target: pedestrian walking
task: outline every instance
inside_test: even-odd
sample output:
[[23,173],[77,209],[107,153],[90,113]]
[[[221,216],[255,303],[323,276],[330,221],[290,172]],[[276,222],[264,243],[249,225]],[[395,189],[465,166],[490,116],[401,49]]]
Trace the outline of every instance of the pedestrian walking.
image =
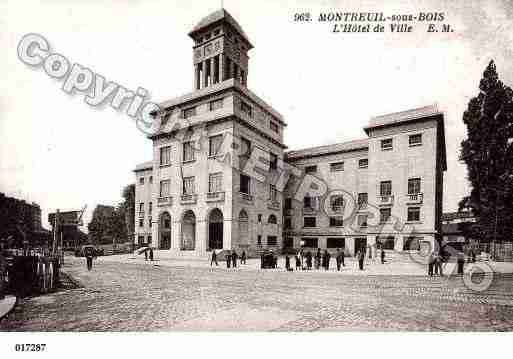
[[465,259],[464,254],[460,252],[457,259],[457,271],[458,275],[463,275],[464,273],[464,267]]
[[237,266],[237,260],[238,256],[235,250],[233,250],[232,253],[232,264],[233,268],[236,268]]
[[150,247],[149,252],[149,257],[150,261],[152,261],[153,263],[154,257],[153,249],[154,248]]
[[435,264],[435,253],[433,252],[431,252],[428,258],[428,275],[432,277],[433,275],[433,268]]
[[217,255],[216,250],[214,249],[212,250],[211,261],[211,265],[212,267],[213,263],[217,264],[215,265],[218,266]]
[[325,252],[326,260],[325,270],[329,270],[329,268],[331,257],[330,253],[326,250]]
[[321,267],[324,269],[326,269],[326,265],[327,259],[326,252],[325,250],[322,254],[321,259]]
[[290,259],[288,255],[286,255],[285,258],[285,266],[287,271],[290,271],[291,270],[290,265]]
[[435,257],[435,263],[434,265],[435,275],[438,275],[443,276],[442,261],[442,257],[439,252],[438,252]]
[[246,264],[246,253],[243,249],[241,256],[241,264]]
[[231,263],[232,257],[230,251],[227,251],[226,256],[225,254],[227,268],[229,269],[231,267]]
[[309,250],[306,254],[307,269],[310,270],[312,269],[312,254]]
[[95,255],[95,248],[93,247],[86,247],[84,250],[85,254],[84,252],[86,258],[87,268],[90,271],[92,268],[93,263],[93,259]]
[[336,263],[337,271],[340,271],[341,263],[341,252],[339,248],[337,248],[336,257]]
[[321,259],[321,255],[320,248],[318,248],[318,249],[315,256],[315,269],[318,270],[320,266]]
[[295,257],[295,267],[297,271],[298,269],[302,267],[301,264],[301,260],[299,252],[298,252]]
[[148,261],[148,250],[147,248],[144,252],[145,256],[145,261]]
[[362,270],[363,270],[364,261],[365,255],[363,251],[364,250],[359,250],[361,251],[358,251],[357,257],[359,265],[359,269]]
[[381,248],[381,263],[384,264],[385,262],[385,252],[383,248]]

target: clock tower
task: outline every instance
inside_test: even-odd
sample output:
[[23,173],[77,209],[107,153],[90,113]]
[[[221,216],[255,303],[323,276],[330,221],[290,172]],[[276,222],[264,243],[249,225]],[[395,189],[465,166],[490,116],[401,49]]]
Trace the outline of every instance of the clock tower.
[[246,88],[247,86],[248,62],[248,51],[253,47],[247,36],[238,23],[225,9],[220,9],[212,13],[200,21],[188,35],[195,41],[193,48],[194,80],[194,89],[198,90],[233,78]]

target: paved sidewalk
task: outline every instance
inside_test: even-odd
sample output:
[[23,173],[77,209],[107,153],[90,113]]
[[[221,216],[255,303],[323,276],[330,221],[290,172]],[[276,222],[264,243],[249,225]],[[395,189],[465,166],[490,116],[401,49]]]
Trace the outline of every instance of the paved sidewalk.
[[0,300],[0,320],[11,311],[14,307],[16,303],[16,297],[11,295],[7,295],[4,299]]
[[[322,272],[328,275],[411,275],[427,275],[427,266],[412,260],[397,260],[391,259],[383,264],[377,259],[367,259],[365,263],[363,272],[359,270],[357,262],[353,257],[346,258],[345,265],[339,273],[336,269],[335,259],[331,260],[329,272],[323,269],[308,271],[301,271],[304,273],[314,273]],[[98,257],[96,262],[100,263],[105,262],[116,262],[130,264],[135,264],[174,267],[210,268],[210,260],[202,259],[162,258],[158,258],[158,252],[156,252],[155,261],[145,261],[144,256],[131,254],[117,255]],[[478,270],[479,271],[501,273],[513,273],[513,263],[505,262],[478,262],[474,263],[466,263],[464,271],[468,273]],[[226,268],[226,261],[220,261],[217,268],[230,271],[251,271],[260,270],[260,259],[248,259],[247,264],[243,265],[238,264],[237,268]],[[456,263],[446,263],[443,268],[444,274],[456,273]],[[268,269],[265,271],[285,271],[285,261],[284,257],[279,257],[277,269]],[[294,269],[295,260],[291,256],[291,265]]]

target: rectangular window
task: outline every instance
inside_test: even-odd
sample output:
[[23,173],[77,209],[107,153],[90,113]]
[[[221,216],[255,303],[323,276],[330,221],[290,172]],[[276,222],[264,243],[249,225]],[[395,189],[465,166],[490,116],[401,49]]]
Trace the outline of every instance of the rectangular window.
[[257,237],[257,245],[262,245],[262,237],[263,236],[259,235]]
[[191,141],[187,142],[184,142],[183,145],[183,162],[195,161],[194,160],[194,149],[193,142]]
[[333,195],[331,196],[330,197],[330,205],[333,212],[338,212],[342,211],[344,206],[344,202],[343,195]]
[[318,239],[316,238],[307,238],[303,237],[302,239],[301,237],[302,247],[313,248],[317,248],[318,246]]
[[292,198],[285,198],[285,202],[284,205],[285,209],[291,209],[292,207]]
[[366,214],[360,214],[359,216],[358,214],[357,221],[358,227],[362,227],[363,228],[367,227],[367,223],[368,215]]
[[222,186],[223,173],[219,172],[218,173],[214,173],[209,175],[209,191],[210,193],[217,192],[221,192],[223,187]]
[[277,237],[275,236],[268,236],[267,239],[267,245],[272,246],[276,246],[277,244]]
[[149,202],[149,207],[148,211],[151,216],[152,210],[152,202]]
[[344,249],[345,247],[345,238],[327,238],[327,248],[335,248]]
[[283,241],[283,247],[286,248],[293,248],[294,246],[294,241],[292,237],[285,237]]
[[330,217],[330,221],[329,223],[330,227],[342,227],[343,225],[343,217],[341,216],[337,216],[335,217]]
[[243,156],[250,157],[251,151],[251,141],[243,137],[241,137],[241,156]]
[[222,98],[210,102],[210,111],[213,111],[219,109],[223,107],[223,100]]
[[[148,243],[151,244],[152,242],[152,236],[150,235],[148,235]],[[150,226],[151,228],[151,225]]]
[[292,227],[292,219],[290,217],[286,217],[284,220],[284,228],[287,229],[291,229]]
[[389,139],[385,139],[381,140],[381,150],[391,150],[393,147],[393,142],[392,138],[387,138]]
[[196,107],[189,107],[191,108],[184,109],[183,112],[183,118],[186,119],[196,115]]
[[390,196],[392,193],[392,182],[390,181],[381,181],[380,184],[380,196]]
[[415,134],[413,135],[409,135],[409,146],[415,146],[422,145],[422,134]]
[[160,197],[169,197],[170,195],[170,180],[162,180],[160,183]]
[[139,227],[143,227],[144,225],[144,220],[143,219],[139,219]]
[[305,228],[312,227],[316,227],[316,217],[304,217],[304,226]]
[[278,195],[278,193],[275,185],[271,184],[270,185],[270,200],[273,201],[277,201]]
[[311,165],[313,166],[306,166],[305,169],[305,173],[308,174],[316,173],[317,171],[317,166],[315,165]]
[[270,121],[270,128],[273,132],[278,133],[279,133],[279,128],[278,124],[273,121]]
[[209,139],[209,156],[214,156],[218,155],[220,150],[223,138],[223,135],[214,135],[216,136],[211,136]]
[[190,176],[192,177],[187,177],[183,178],[183,194],[193,194],[195,193],[194,184],[194,177]]
[[408,180],[408,194],[417,194],[421,193],[421,179],[419,178],[411,178],[409,179]]
[[252,117],[252,107],[243,101],[240,101],[240,111],[244,113],[250,117]]
[[407,216],[407,221],[420,221],[420,207],[408,207]]
[[153,218],[149,217],[148,221],[148,225],[151,229],[152,225],[152,219]]
[[270,170],[276,170],[278,166],[278,156],[276,154],[272,153],[270,153]]
[[144,243],[144,236],[138,236],[138,245],[142,246]]
[[250,189],[250,177],[246,175],[242,174],[240,176],[240,192],[246,194],[251,194]]
[[358,193],[358,204],[359,208],[365,208],[368,203],[368,193]]
[[344,169],[344,162],[337,162],[335,163],[331,163],[330,166],[330,171],[332,172],[343,171]]
[[139,183],[140,185],[144,185],[144,177],[140,177],[139,179]]
[[361,168],[368,168],[368,159],[366,158],[364,159],[359,159],[358,164],[360,169]]
[[160,164],[161,166],[165,165],[169,165],[171,162],[171,146],[160,147]]
[[391,236],[378,236],[376,241],[378,245],[378,247],[380,247],[386,250],[393,250],[395,246],[395,237]]
[[304,208],[315,209],[317,201],[316,202],[316,197],[312,197],[306,196],[304,198]]
[[388,222],[391,216],[391,208],[381,208],[380,211],[380,223],[384,223]]
[[142,202],[140,203],[139,204],[139,212],[144,212],[144,203]]

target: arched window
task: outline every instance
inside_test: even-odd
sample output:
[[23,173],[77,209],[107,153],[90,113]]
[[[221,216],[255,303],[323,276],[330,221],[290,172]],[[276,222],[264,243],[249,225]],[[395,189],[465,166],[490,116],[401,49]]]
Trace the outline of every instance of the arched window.
[[249,230],[248,223],[248,215],[246,211],[245,210],[241,210],[239,214],[239,236],[240,244],[244,245],[249,244],[249,239],[248,234]]
[[277,224],[277,219],[275,215],[273,214],[271,214],[268,219],[268,223],[271,224]]

